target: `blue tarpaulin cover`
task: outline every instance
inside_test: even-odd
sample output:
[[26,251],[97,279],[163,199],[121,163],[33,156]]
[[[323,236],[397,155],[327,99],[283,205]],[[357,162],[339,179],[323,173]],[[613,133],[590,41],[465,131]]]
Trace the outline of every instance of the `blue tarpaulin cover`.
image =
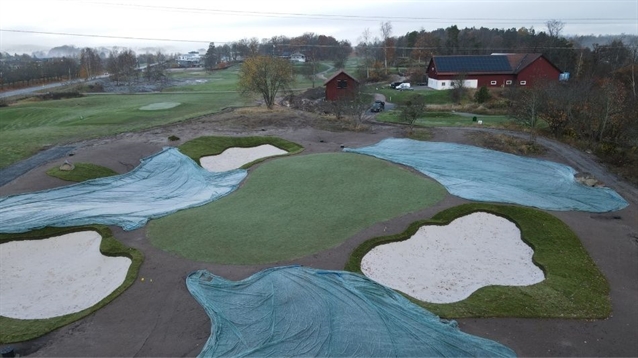
[[345,151],[369,155],[411,167],[435,179],[445,186],[450,193],[469,200],[520,204],[548,210],[567,211],[605,212],[619,210],[629,205],[620,195],[610,188],[588,187],[575,181],[575,170],[569,166],[544,160],[529,158],[472,146],[451,143],[431,142],[390,138],[371,146],[356,149],[346,148]]
[[19,233],[48,226],[63,227],[92,224],[117,225],[126,230],[132,230],[143,226],[149,219],[164,216],[179,210],[202,205],[225,196],[235,190],[248,173],[244,170],[235,170],[217,173],[208,172],[175,148],[167,148],[162,151],[144,159],[138,167],[126,174],[96,179],[64,187],[31,193],[0,198],[0,233]]
[[496,342],[461,332],[455,322],[443,322],[435,315],[416,305],[398,293],[363,276],[348,272],[320,270],[296,266],[267,269],[241,281],[229,281],[204,270],[191,273],[186,280],[188,290],[204,308],[212,321],[211,334],[199,357],[237,356],[280,357],[321,356],[374,357],[397,356],[426,357],[440,356],[457,357],[463,356],[506,357],[516,356],[511,349]]

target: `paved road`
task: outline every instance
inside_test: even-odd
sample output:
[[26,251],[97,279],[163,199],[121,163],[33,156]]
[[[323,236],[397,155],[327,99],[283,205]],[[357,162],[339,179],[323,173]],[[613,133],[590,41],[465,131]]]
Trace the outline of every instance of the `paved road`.
[[[17,96],[21,96],[31,94],[38,91],[65,86],[72,84],[84,82],[86,80],[80,79],[74,79],[76,80],[48,84],[31,87],[15,90],[0,92],[0,98],[5,98]],[[87,82],[92,82],[100,78],[109,77],[106,75],[95,77],[95,78]]]
[[61,146],[57,147],[53,147],[43,151],[25,160],[21,161],[3,169],[0,169],[0,187],[10,182],[31,170],[45,163],[65,156],[75,148],[74,146]]

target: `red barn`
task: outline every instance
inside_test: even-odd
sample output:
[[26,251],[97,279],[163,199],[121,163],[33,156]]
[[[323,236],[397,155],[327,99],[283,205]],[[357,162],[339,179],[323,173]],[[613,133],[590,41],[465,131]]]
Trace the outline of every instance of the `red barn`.
[[340,70],[324,82],[325,90],[325,99],[331,101],[337,100],[337,99],[353,95],[359,85],[359,81],[347,73],[343,70]]
[[458,80],[460,75],[464,77],[464,87],[475,88],[484,86],[489,87],[502,87],[511,85],[528,86],[541,79],[552,80],[558,80],[561,72],[557,67],[541,54],[522,53],[517,54],[470,55],[466,56],[434,56],[430,61],[427,68],[428,82],[429,87],[439,90],[452,88],[454,80]]

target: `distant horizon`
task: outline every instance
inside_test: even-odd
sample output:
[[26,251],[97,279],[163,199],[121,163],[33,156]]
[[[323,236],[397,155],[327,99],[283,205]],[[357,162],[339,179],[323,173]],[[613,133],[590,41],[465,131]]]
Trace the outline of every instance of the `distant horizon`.
[[[73,43],[66,43],[49,47],[40,45],[30,45],[32,44],[23,45],[23,49],[16,48],[8,49],[3,49],[0,45],[0,52],[7,53],[11,55],[17,54],[20,55],[26,54],[31,56],[35,53],[39,52],[43,52],[47,53],[53,49],[66,46],[73,47],[77,49],[81,49],[87,47],[96,48],[103,48],[109,50],[116,48],[126,49],[130,49],[136,52],[137,54],[150,52],[143,50],[148,49],[153,49],[152,52],[156,52],[159,48],[163,54],[184,54],[193,51],[205,52],[210,42],[192,42],[198,46],[192,46],[182,45],[179,50],[173,46],[162,46],[160,45],[154,46],[149,43],[143,44],[138,44],[134,46],[126,46],[114,44],[112,45],[87,46],[77,45]],[[634,37],[638,40],[638,35],[621,33],[619,34],[588,34],[584,35],[578,34],[575,35],[567,34],[561,36],[568,39],[578,37],[595,37],[593,38],[606,37],[617,38],[625,36]],[[216,46],[218,44],[222,45],[229,42],[215,42]],[[357,43],[351,43],[354,49]],[[396,35],[393,36],[403,36],[404,34]],[[291,38],[296,36],[285,36]],[[336,38],[340,42],[342,39]],[[538,32],[544,31],[540,29]],[[238,38],[236,41],[242,40]],[[179,42],[184,44],[187,42]],[[172,48],[175,50],[170,50]],[[166,40],[159,41],[161,42]]]

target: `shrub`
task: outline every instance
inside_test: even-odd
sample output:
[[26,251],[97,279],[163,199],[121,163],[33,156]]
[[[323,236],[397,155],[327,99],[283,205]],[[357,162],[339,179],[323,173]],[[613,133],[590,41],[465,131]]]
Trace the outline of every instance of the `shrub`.
[[482,86],[475,94],[474,96],[477,103],[483,103],[488,101],[491,97],[491,95],[489,91],[486,86]]

